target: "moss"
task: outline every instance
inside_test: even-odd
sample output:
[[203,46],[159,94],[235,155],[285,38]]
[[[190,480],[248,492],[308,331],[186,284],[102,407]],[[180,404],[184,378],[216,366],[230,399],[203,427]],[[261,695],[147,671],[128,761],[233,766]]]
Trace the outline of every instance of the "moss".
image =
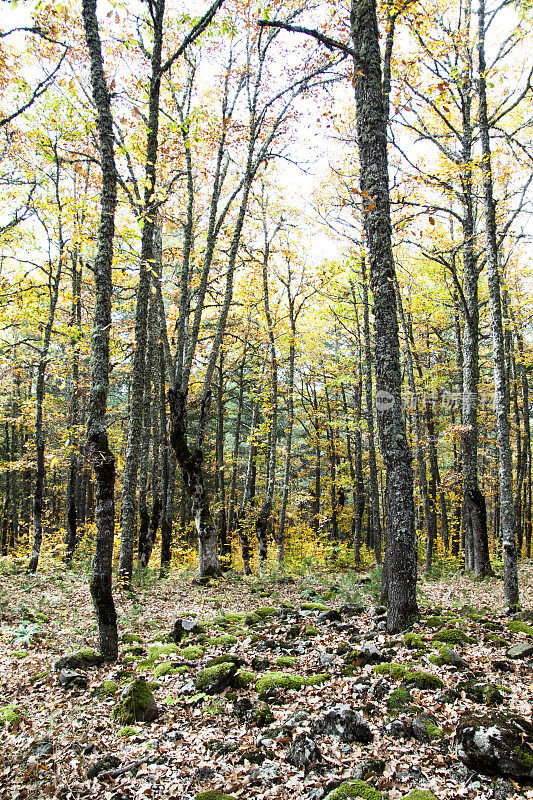
[[272,689],[278,688],[285,689],[301,689],[306,683],[306,679],[299,675],[280,672],[272,672],[260,678],[256,681],[255,688],[257,692],[261,694],[267,692]]
[[262,619],[258,614],[254,613],[249,613],[245,618],[245,625],[250,626],[256,625],[262,621]]
[[434,615],[430,615],[425,622],[425,626],[432,628],[439,628],[444,626],[445,620],[440,616]]
[[154,670],[154,677],[156,680],[163,676],[175,674],[176,669],[171,661],[162,662],[157,665]]
[[120,728],[117,735],[122,738],[128,738],[133,736],[139,733],[139,729],[131,725],[127,725]]
[[373,673],[381,675],[385,675],[397,680],[401,679],[406,674],[406,668],[404,665],[394,662],[384,662],[373,667]]
[[433,641],[438,642],[442,642],[446,644],[461,644],[473,641],[464,631],[457,628],[448,628],[439,631],[433,636]]
[[265,727],[275,721],[275,717],[270,708],[265,702],[259,702],[252,707],[251,716],[254,723],[257,727]]
[[130,724],[142,718],[143,714],[153,701],[153,695],[145,679],[141,677],[134,680],[130,685],[121,699],[115,706],[112,712],[112,719],[125,725]]
[[255,610],[255,614],[259,616],[262,620],[268,617],[273,616],[278,614],[278,608],[271,606],[261,607]]
[[224,617],[227,622],[233,625],[238,624],[236,625],[241,625],[245,623],[245,621],[247,614],[242,612],[240,613],[224,613]]
[[239,670],[236,674],[233,682],[236,688],[246,688],[252,684],[257,679],[257,675],[253,672],[244,670]]
[[276,659],[275,664],[278,668],[285,669],[290,668],[294,666],[297,660],[295,657],[289,656],[281,656]]
[[122,637],[122,642],[125,644],[129,644],[142,643],[142,638],[140,635],[131,633],[125,633]]
[[133,644],[125,647],[124,653],[131,656],[143,656],[145,653],[144,647],[139,644]]
[[326,673],[318,673],[308,677],[304,683],[308,686],[315,686],[320,685],[330,679],[330,675]]
[[177,644],[172,643],[163,645],[161,644],[155,644],[150,646],[148,650],[148,660],[155,661],[161,656],[167,656],[176,653],[178,650]]
[[435,689],[444,687],[443,681],[440,678],[422,670],[414,670],[405,672],[404,683],[409,686],[414,686],[420,689]]
[[308,637],[313,637],[319,635],[319,631],[314,627],[310,625],[306,625],[304,631],[304,635]]
[[226,676],[233,672],[235,668],[234,662],[222,662],[222,663],[203,669],[198,674],[195,681],[195,686],[198,691],[209,691],[216,684],[223,680],[225,676]]
[[54,666],[57,671],[64,668],[75,669],[87,669],[100,666],[104,663],[104,659],[101,654],[90,648],[84,648],[74,652],[69,653],[55,662]]
[[498,706],[502,704],[504,699],[499,689],[495,686],[491,684],[487,684],[484,688],[483,693],[483,698],[486,705],[491,706]]
[[406,646],[410,649],[424,649],[425,646],[421,636],[418,634],[411,632],[406,632],[403,637],[403,641]]
[[[137,657],[133,655],[128,655],[123,657],[122,662],[125,664],[132,664],[140,660]],[[142,661],[143,665],[146,662]],[[152,663],[151,660],[150,663]]]
[[0,724],[3,728],[7,724],[7,728],[15,728],[22,721],[23,715],[19,708],[13,704],[9,704],[0,708]]
[[114,681],[108,680],[103,682],[97,690],[98,697],[111,697],[115,695],[118,689],[118,684]]
[[508,629],[515,633],[524,633],[533,638],[533,627],[520,620],[512,620],[507,623]]
[[331,792],[326,796],[325,800],[347,800],[350,798],[362,798],[365,800],[383,800],[383,795],[364,781],[358,780],[351,780],[342,783],[339,787]]
[[204,653],[203,647],[191,645],[181,649],[179,652],[180,657],[186,660],[191,660],[191,661],[200,659]]
[[215,791],[200,792],[195,795],[195,800],[238,800],[236,797],[225,794],[219,791],[213,790]]
[[412,699],[411,693],[406,688],[398,687],[391,693],[386,702],[387,708],[391,711],[395,711],[403,709],[411,703]]
[[503,637],[496,634],[485,634],[485,640],[489,643],[497,647],[505,647],[508,645],[508,641]]
[[[145,670],[150,670],[154,667],[155,661],[155,659],[149,658],[138,661],[137,666],[137,667],[142,670],[147,669]],[[127,662],[125,663],[129,663],[131,662]]]
[[25,650],[17,650],[12,653],[12,654],[14,658],[23,658],[27,656],[27,651]]
[[232,645],[236,644],[238,640],[235,636],[226,634],[221,635],[207,640],[208,644],[216,646],[228,645]]
[[219,627],[226,628],[229,624],[228,619],[224,616],[217,616],[203,623],[205,628],[215,627]]
[[425,790],[413,789],[403,800],[437,800],[436,796],[429,790]]
[[423,724],[423,728],[426,734],[429,741],[432,741],[443,738],[444,734],[441,728],[436,725],[432,722],[428,720]]
[[306,602],[300,605],[301,610],[311,610],[309,611],[315,610],[324,612],[329,610],[329,607],[323,603],[317,602]]
[[33,683],[43,679],[44,678],[49,674],[49,670],[45,669],[44,669],[35,674],[29,678],[30,682]]

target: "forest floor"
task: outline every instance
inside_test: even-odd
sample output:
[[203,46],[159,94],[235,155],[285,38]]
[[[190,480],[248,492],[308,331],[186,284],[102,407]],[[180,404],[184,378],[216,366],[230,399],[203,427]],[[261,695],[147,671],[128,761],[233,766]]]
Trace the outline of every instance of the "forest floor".
[[[441,581],[419,581],[422,621],[412,629],[421,637],[407,646],[403,635],[388,636],[367,585],[355,576],[308,575],[286,585],[275,578],[244,578],[235,572],[204,587],[192,584],[190,573],[147,583],[133,594],[116,593],[121,635],[133,633],[138,643],[122,644],[118,663],[87,669],[87,687],[62,688],[54,662],[66,653],[98,645],[86,577],[57,567],[33,576],[3,570],[0,591],[1,636],[0,669],[0,707],[11,703],[22,715],[0,731],[0,796],[8,798],[157,798],[191,800],[199,793],[213,790],[252,800],[299,797],[319,800],[349,776],[363,777],[387,799],[400,800],[413,788],[430,790],[439,798],[476,798],[533,797],[533,785],[486,778],[465,768],[454,753],[454,735],[458,718],[469,709],[491,713],[483,698],[457,686],[466,677],[500,686],[499,708],[531,718],[533,695],[533,657],[508,661],[508,672],[501,663],[509,646],[532,641],[526,632],[512,632],[502,611],[502,579],[476,581],[458,574]],[[399,676],[376,674],[374,659],[357,655],[363,644],[374,644],[382,661],[392,661],[431,673],[443,680],[444,688],[410,689],[409,706],[393,711],[391,696],[398,698]],[[154,721],[122,726],[111,717],[124,685],[138,675],[150,682],[159,713]],[[371,743],[345,742],[333,735],[313,733],[313,719],[341,701],[361,713],[373,736]],[[273,671],[300,675],[304,684],[316,674],[327,674],[323,683],[267,692],[266,698],[273,715],[264,727],[257,727],[245,698],[257,705],[256,679]],[[230,687],[210,696],[193,684],[198,672],[219,655],[237,656],[244,672],[241,688]],[[466,673],[435,662],[439,621],[443,627],[463,630],[469,640],[450,645],[471,667]],[[413,714],[422,710],[434,714],[439,733],[431,742],[412,737],[409,724]],[[174,648],[165,637],[182,616],[209,623]],[[533,563],[521,564],[522,608],[533,609]],[[318,749],[302,757],[292,743],[307,732]],[[89,780],[87,770],[109,754],[116,758],[110,769]],[[401,737],[385,724],[399,718],[406,731]],[[262,618],[223,617],[259,609]],[[323,620],[325,608],[342,612]],[[197,645],[200,649],[179,653],[184,645]],[[369,759],[381,759],[385,765],[369,767]]]

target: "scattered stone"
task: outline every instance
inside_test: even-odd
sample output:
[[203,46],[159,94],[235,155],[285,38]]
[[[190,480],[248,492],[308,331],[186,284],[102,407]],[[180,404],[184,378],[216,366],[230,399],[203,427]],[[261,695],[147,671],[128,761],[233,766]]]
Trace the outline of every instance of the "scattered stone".
[[390,682],[384,678],[377,681],[373,687],[371,693],[374,698],[379,701],[383,699],[389,692],[391,688]]
[[186,617],[184,618],[176,619],[172,630],[169,635],[169,639],[177,645],[185,636],[201,632],[202,629],[194,618]]
[[103,656],[90,648],[87,648],[68,654],[57,660],[54,664],[54,670],[59,671],[64,669],[79,670],[85,670],[101,666],[105,660]]
[[495,780],[493,784],[493,800],[507,800],[510,796],[514,794],[515,790],[513,784],[509,781],[500,777],[499,779]]
[[491,666],[493,669],[501,672],[510,673],[514,672],[515,670],[514,666],[505,660],[494,660],[491,662]]
[[47,757],[53,755],[55,748],[53,740],[49,737],[45,737],[35,742],[30,746],[30,750],[33,755],[39,758],[43,757]]
[[477,682],[472,680],[458,684],[457,689],[469,699],[477,703],[483,703],[490,706],[500,706],[504,699],[498,687],[492,684],[484,682]]
[[319,622],[328,622],[341,621],[342,617],[341,613],[337,609],[332,609],[320,614],[319,619],[318,617]]
[[533,644],[517,644],[508,649],[506,653],[507,658],[516,659],[524,659],[533,656]]
[[321,666],[328,666],[332,665],[335,661],[336,657],[335,654],[327,653],[322,653],[319,658],[319,662]]
[[364,760],[355,766],[352,772],[352,777],[358,780],[366,780],[370,777],[378,777],[384,774],[386,762],[380,759],[374,758],[370,758]]
[[350,604],[344,604],[339,608],[339,612],[342,616],[351,617],[358,616],[362,614],[365,610],[364,606],[360,605]]
[[117,768],[120,766],[121,761],[117,756],[107,755],[100,759],[87,770],[87,778],[92,779],[105,772],[108,772]]
[[435,696],[435,700],[437,703],[450,704],[450,705],[456,702],[460,698],[460,694],[456,690],[448,688],[439,693]]
[[212,767],[208,766],[203,766],[196,769],[195,774],[195,779],[200,783],[204,783],[214,779],[216,775],[215,771]]
[[302,733],[296,737],[287,752],[286,759],[288,763],[300,769],[304,769],[307,773],[312,764],[322,760],[321,754],[314,740],[307,733]]
[[479,773],[507,775],[517,778],[533,778],[533,723],[517,715],[493,714],[482,716],[466,714],[459,721],[455,736],[455,752],[465,765]]
[[72,669],[64,668],[59,672],[58,680],[61,686],[65,689],[77,688],[86,689],[88,686],[88,678],[87,673],[80,669]]
[[412,722],[411,725],[412,734],[415,739],[423,743],[429,743],[435,740],[444,738],[444,734],[440,727],[438,727],[436,718],[431,714],[424,713],[415,717]]
[[267,658],[263,658],[255,656],[251,662],[251,666],[254,671],[261,672],[267,670],[270,666],[270,662]]
[[200,671],[197,676],[195,682],[195,686],[197,690],[212,695],[221,693],[232,684],[235,675],[237,671],[237,663],[226,661],[206,668]]
[[242,721],[260,728],[265,727],[275,721],[275,717],[267,703],[261,701],[253,703],[249,698],[240,698],[234,702],[234,711],[237,717]]
[[122,693],[121,698],[112,711],[112,718],[123,725],[129,724],[139,721],[151,722],[158,716],[159,710],[149,687],[144,678],[139,677],[127,686]]
[[373,735],[368,725],[359,713],[353,710],[350,706],[343,704],[338,704],[333,706],[315,720],[312,727],[312,731],[314,735],[329,735],[339,737],[341,741],[348,743],[354,742],[367,743],[373,741]]
[[407,739],[412,737],[412,729],[409,721],[401,718],[396,718],[388,722],[384,727],[384,733],[394,739]]
[[407,671],[404,676],[403,682],[408,686],[413,686],[420,689],[427,690],[443,688],[444,685],[442,680],[438,677],[430,673],[419,670],[415,670],[411,671]]

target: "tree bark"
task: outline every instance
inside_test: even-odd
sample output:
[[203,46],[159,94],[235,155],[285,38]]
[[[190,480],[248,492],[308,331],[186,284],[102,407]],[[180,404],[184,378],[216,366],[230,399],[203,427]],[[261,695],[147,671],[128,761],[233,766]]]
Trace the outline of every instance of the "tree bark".
[[363,199],[365,235],[370,265],[371,284],[374,300],[377,419],[381,450],[386,470],[387,556],[388,607],[387,630],[394,632],[407,628],[420,618],[415,595],[417,574],[413,490],[412,457],[408,445],[401,403],[401,383],[400,354],[394,283],[395,271],[392,251],[387,148],[387,118],[384,106],[378,29],[375,0],[351,0],[351,35],[354,51],[356,117],[360,172],[360,187]]
[[495,392],[495,404],[499,457],[500,515],[504,565],[504,600],[508,611],[516,611],[519,602],[518,574],[516,544],[516,526],[512,490],[512,463],[509,416],[510,412],[506,375],[504,336],[502,317],[498,255],[496,212],[493,191],[490,134],[488,118],[486,87],[485,36],[485,0],[479,0],[478,11],[479,22],[478,41],[479,74],[478,79],[479,103],[479,125],[482,148],[482,174],[486,253],[493,348],[493,357]]
[[76,247],[72,255],[72,304],[70,324],[71,330],[72,365],[71,370],[71,400],[69,414],[70,453],[66,497],[66,542],[65,563],[71,565],[78,538],[78,519],[77,486],[79,466],[80,445],[79,441],[80,383],[79,364],[80,358],[81,318],[81,294],[82,264]]
[[97,118],[102,175],[101,208],[96,252],[94,262],[95,286],[95,306],[92,341],[92,366],[87,428],[87,434],[96,480],[96,539],[90,588],[97,619],[100,652],[107,660],[114,661],[118,656],[118,641],[117,618],[112,592],[112,563],[114,532],[114,504],[115,458],[109,446],[106,424],[106,415],[109,384],[109,350],[112,321],[111,305],[112,299],[112,275],[113,245],[117,196],[117,178],[114,154],[113,120],[109,93],[105,75],[96,9],[96,0],[81,0],[86,42],[90,54],[92,94],[97,111]]

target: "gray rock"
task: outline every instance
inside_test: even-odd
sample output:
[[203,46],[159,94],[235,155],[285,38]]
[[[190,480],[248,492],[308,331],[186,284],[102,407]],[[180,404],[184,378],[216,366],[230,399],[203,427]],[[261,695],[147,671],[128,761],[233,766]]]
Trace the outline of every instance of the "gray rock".
[[60,671],[58,679],[61,686],[65,689],[77,688],[86,689],[88,686],[88,678],[87,673],[82,670],[65,668]]
[[355,766],[352,771],[351,777],[358,780],[366,780],[370,777],[383,775],[386,764],[383,760],[375,758],[370,758],[362,761]]
[[282,727],[287,730],[292,730],[305,722],[309,719],[309,713],[305,711],[301,710],[295,712],[289,716],[287,720],[283,724],[282,722]]
[[39,758],[44,757],[51,756],[54,752],[55,746],[53,741],[50,737],[45,737],[33,743],[30,748],[31,753]]
[[384,679],[380,679],[373,687],[371,693],[372,697],[379,701],[383,699],[389,692],[391,688],[391,685],[388,680]]
[[198,624],[194,618],[180,618],[174,623],[173,630],[169,633],[169,638],[176,643],[179,643],[186,635],[199,632],[199,628]]
[[533,656],[533,644],[523,643],[525,644],[518,644],[513,646],[506,651],[507,658],[516,659],[524,659]]
[[478,773],[507,775],[517,778],[527,779],[533,778],[533,724],[520,716],[494,713],[485,715],[465,714],[459,721],[455,736],[455,752],[464,764]]
[[446,664],[453,667],[458,670],[471,670],[470,666],[467,661],[450,648],[446,647],[442,647],[441,652]]
[[321,760],[322,757],[315,741],[307,733],[302,733],[296,737],[287,752],[286,759],[290,765],[306,771],[315,763]]
[[411,724],[412,736],[418,741],[422,743],[428,743],[443,738],[443,731],[438,727],[437,720],[434,715],[424,713],[415,717]]
[[121,762],[119,758],[115,756],[109,755],[103,757],[87,770],[87,778],[92,779],[105,772],[108,772],[119,767]]
[[512,784],[508,780],[501,778],[494,781],[493,790],[493,800],[506,800],[514,794],[515,790]]
[[407,739],[412,737],[412,729],[409,722],[400,718],[396,718],[387,723],[384,727],[384,733],[391,738],[396,739]]
[[328,666],[334,663],[334,662],[336,658],[335,654],[331,654],[327,653],[328,654],[321,654],[319,660],[320,665],[323,666]]
[[330,735],[339,737],[344,742],[349,743],[353,742],[368,743],[373,741],[373,735],[368,725],[360,714],[347,705],[341,704],[337,704],[329,709],[322,715],[315,720],[312,726],[313,735]]
[[203,766],[196,769],[195,773],[195,777],[198,782],[203,783],[214,779],[216,775],[215,770],[211,767],[207,766]]
[[68,654],[57,660],[54,664],[54,670],[59,671],[64,669],[81,670],[97,667],[103,664],[105,660],[102,655],[90,649],[86,649]]
[[318,622],[326,622],[341,621],[342,617],[340,613],[335,609],[331,609],[327,611],[320,614],[318,618]]

